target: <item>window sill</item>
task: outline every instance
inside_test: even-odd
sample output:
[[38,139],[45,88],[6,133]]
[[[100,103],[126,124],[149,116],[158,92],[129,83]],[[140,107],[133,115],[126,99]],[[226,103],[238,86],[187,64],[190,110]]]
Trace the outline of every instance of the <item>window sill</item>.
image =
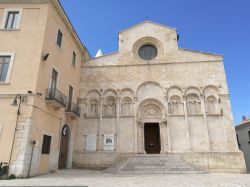
[[122,118],[133,118],[135,116],[131,115],[122,115],[118,117]]
[[184,114],[169,114],[169,117],[184,117],[186,115]]
[[104,116],[101,118],[118,118],[115,116]]
[[188,114],[188,117],[197,116],[203,116],[203,114]]
[[0,31],[20,31],[20,29],[7,29],[1,28]]
[[216,113],[214,114],[206,114],[206,116],[221,116],[221,113]]
[[0,82],[0,85],[10,85],[10,83],[8,82]]
[[55,44],[58,50],[62,52],[63,52],[62,46],[61,44],[61,48],[55,41]]

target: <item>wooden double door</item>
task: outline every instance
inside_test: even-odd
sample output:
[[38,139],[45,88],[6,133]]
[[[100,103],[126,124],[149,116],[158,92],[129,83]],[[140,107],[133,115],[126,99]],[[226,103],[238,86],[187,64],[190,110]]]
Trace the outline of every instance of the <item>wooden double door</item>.
[[66,125],[65,125],[62,130],[61,135],[60,151],[59,156],[59,169],[66,169],[67,165],[68,152],[69,138],[70,130],[68,126]]
[[161,150],[160,135],[160,131],[159,124],[157,123],[145,123],[144,126],[144,138],[145,150],[147,154],[159,154]]

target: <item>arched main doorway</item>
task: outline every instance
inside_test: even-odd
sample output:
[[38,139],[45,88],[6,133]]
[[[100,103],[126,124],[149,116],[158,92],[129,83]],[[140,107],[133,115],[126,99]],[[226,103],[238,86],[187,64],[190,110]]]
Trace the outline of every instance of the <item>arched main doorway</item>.
[[153,98],[149,98],[144,100],[139,104],[139,105],[137,113],[137,152],[140,153],[153,154],[166,153],[167,139],[166,121],[165,114],[165,108],[161,101],[158,100]]
[[70,133],[70,129],[68,125],[64,125],[62,129],[61,136],[60,150],[59,157],[59,161],[58,165],[59,169],[66,169],[67,167],[68,153],[69,143]]

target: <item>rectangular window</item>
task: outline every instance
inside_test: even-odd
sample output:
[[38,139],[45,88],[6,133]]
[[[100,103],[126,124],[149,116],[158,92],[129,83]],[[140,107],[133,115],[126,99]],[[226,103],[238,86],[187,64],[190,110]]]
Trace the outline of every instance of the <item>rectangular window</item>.
[[61,30],[58,30],[57,37],[57,44],[60,48],[62,46],[63,32],[62,34]]
[[72,60],[72,64],[75,68],[76,60],[76,54],[73,50]]
[[0,56],[0,82],[6,82],[8,71],[9,69],[11,56]]
[[73,93],[73,88],[70,84],[69,89],[68,102],[70,105],[72,103]]
[[45,135],[43,137],[42,152],[40,153],[45,154],[50,154],[51,139],[51,136]]
[[19,18],[20,16],[20,12],[18,11],[8,11],[7,14],[7,16],[5,24],[5,29],[17,29],[18,25]]
[[57,87],[58,72],[53,68],[52,70],[51,79],[51,90],[55,90]]
[[73,92],[73,88],[70,84],[69,87],[68,100],[67,110],[70,111],[73,109],[72,106]]
[[52,70],[51,79],[49,91],[49,96],[51,97],[55,97],[56,95],[57,84],[58,78],[58,72],[53,68]]

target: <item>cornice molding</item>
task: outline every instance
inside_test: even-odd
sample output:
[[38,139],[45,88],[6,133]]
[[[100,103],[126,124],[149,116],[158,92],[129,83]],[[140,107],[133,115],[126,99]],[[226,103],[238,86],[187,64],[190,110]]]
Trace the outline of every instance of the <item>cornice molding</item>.
[[224,61],[221,60],[211,60],[207,61],[188,61],[184,62],[186,61],[180,62],[168,62],[158,63],[154,63],[134,64],[136,63],[132,64],[124,64],[116,65],[118,64],[110,65],[86,65],[82,66],[83,70],[85,67],[86,69],[89,68],[113,68],[120,67],[137,66],[149,66],[153,65],[151,66],[160,65],[165,65],[170,64],[168,65],[178,64],[182,64],[184,65],[188,63],[219,63]]

